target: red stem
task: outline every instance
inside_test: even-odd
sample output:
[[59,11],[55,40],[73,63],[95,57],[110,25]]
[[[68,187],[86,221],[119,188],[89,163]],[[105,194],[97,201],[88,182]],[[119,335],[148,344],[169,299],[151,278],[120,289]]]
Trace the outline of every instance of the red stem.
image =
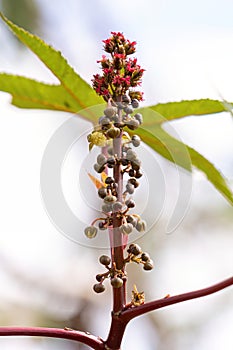
[[202,289],[182,294],[161,299],[146,303],[140,306],[128,309],[122,312],[121,317],[121,321],[128,323],[131,320],[136,317],[144,314],[148,312],[168,306],[174,304],[193,299],[198,298],[212,294],[230,286],[233,285],[233,276],[227,279],[212,286]]
[[96,350],[101,350],[106,349],[104,345],[103,340],[88,333],[78,331],[69,329],[48,328],[34,327],[0,327],[0,336],[38,336],[55,338],[59,338],[77,341],[87,345]]

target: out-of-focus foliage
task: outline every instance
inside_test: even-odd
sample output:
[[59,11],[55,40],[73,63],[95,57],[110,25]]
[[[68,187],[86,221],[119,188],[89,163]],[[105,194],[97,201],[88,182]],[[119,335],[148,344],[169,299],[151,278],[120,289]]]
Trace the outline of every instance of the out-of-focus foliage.
[[37,32],[39,31],[40,27],[40,13],[39,8],[36,1],[34,0],[1,0],[0,3],[0,7],[4,14],[11,20],[18,25],[23,27],[30,31]]

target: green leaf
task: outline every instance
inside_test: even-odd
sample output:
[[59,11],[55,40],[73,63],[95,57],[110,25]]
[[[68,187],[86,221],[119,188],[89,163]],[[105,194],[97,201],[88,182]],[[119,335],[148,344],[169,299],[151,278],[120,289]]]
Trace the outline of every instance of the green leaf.
[[[3,20],[17,37],[23,43],[33,52],[37,55],[39,59],[43,62],[58,79],[63,87],[76,103],[77,108],[76,111],[81,110],[91,106],[100,104],[104,102],[102,98],[97,95],[90,85],[81,78],[73,69],[68,63],[66,59],[61,55],[61,53],[45,43],[45,42],[38,37],[29,33],[25,30],[19,27],[7,19],[4,15],[0,13],[0,16]],[[56,92],[55,89],[52,91]],[[26,104],[25,102],[24,108]]]
[[[156,105],[148,107],[145,107],[145,109],[149,108],[158,113],[163,118],[156,120],[156,123],[162,123],[166,121],[169,121],[189,116],[197,115],[197,116],[217,113],[222,112],[227,110],[223,102],[218,100],[204,99],[198,100],[185,100],[178,102],[160,103]],[[141,111],[144,112],[144,108],[142,108]]]
[[210,163],[207,159],[192,148],[185,144],[179,141],[171,136],[158,125],[154,130],[153,134],[149,131],[140,127],[137,131],[137,133],[145,143],[146,143],[154,150],[162,156],[177,165],[191,172],[191,165],[195,166],[199,170],[205,174],[208,179],[217,190],[233,205],[233,194],[224,177],[215,167],[212,163]]

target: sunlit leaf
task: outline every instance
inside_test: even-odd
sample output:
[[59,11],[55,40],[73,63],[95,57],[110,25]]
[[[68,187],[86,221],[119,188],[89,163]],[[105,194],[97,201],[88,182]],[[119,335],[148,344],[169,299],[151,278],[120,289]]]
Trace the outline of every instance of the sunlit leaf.
[[[57,78],[60,82],[62,86],[67,92],[76,104],[76,111],[95,105],[103,103],[103,99],[96,94],[89,84],[80,77],[68,63],[66,59],[62,56],[60,52],[56,50],[47,44],[37,36],[31,34],[25,30],[19,27],[10,21],[4,16],[1,13],[0,15],[3,20],[17,37],[23,43],[33,52],[37,55],[40,60],[44,63]],[[26,103],[24,103],[25,108]]]

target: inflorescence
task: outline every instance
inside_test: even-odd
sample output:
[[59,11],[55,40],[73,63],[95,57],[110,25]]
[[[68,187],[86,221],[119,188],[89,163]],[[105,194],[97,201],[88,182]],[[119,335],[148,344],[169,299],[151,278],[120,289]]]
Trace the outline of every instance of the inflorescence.
[[[128,58],[128,55],[134,54],[136,42],[131,42],[124,37],[122,33],[111,32],[112,36],[108,39],[104,41],[104,50],[111,55],[108,59],[104,54],[99,62],[103,73],[102,75],[96,74],[93,79],[93,87],[98,94],[102,96],[108,102],[103,114],[99,119],[98,125],[94,129],[92,133],[87,136],[90,151],[94,145],[101,147],[101,152],[97,157],[94,169],[97,173],[105,175],[102,185],[98,190],[99,197],[103,200],[102,207],[103,217],[95,219],[91,225],[85,228],[85,235],[89,238],[93,238],[97,235],[98,229],[102,231],[111,228],[118,228],[122,234],[127,236],[135,229],[139,232],[144,232],[146,229],[146,223],[139,215],[131,212],[135,206],[135,202],[131,197],[135,190],[139,185],[139,180],[143,174],[141,170],[141,163],[134,149],[140,146],[141,141],[139,136],[131,134],[135,130],[142,124],[143,120],[142,114],[134,111],[139,107],[139,103],[142,99],[143,93],[134,89],[140,85],[142,76],[144,71],[137,63],[137,59]],[[117,270],[114,262],[107,255],[101,255],[100,262],[107,268],[107,272],[97,275],[96,278],[99,283],[94,285],[95,292],[99,293],[104,291],[103,281],[108,277],[111,279],[111,283],[114,288],[121,287],[126,276],[124,270]],[[148,254],[142,252],[140,247],[135,244],[131,244],[127,250],[128,254],[124,261],[124,265],[129,262],[134,262],[143,264],[144,271],[153,269],[153,263]],[[120,170],[122,177],[127,174],[128,178],[122,193],[118,193],[118,180],[111,176],[116,168]],[[114,148],[114,139],[121,139],[120,155]]]

